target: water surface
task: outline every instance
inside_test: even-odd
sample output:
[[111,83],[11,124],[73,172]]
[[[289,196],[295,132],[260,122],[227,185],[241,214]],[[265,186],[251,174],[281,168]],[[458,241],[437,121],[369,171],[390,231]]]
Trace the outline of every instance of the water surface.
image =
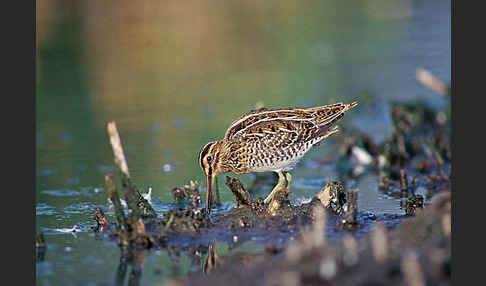
[[[103,10],[93,0],[67,8],[62,6],[50,17],[40,19],[37,64],[36,122],[36,231],[45,233],[47,249],[44,261],[37,263],[37,284],[42,285],[94,285],[113,283],[120,258],[118,246],[108,239],[96,240],[91,228],[94,224],[93,209],[99,206],[113,219],[104,187],[104,175],[115,171],[105,127],[108,121],[115,120],[121,135],[131,175],[136,185],[145,193],[151,187],[155,209],[161,214],[173,207],[171,189],[194,180],[205,182],[197,161],[198,152],[207,141],[221,138],[232,120],[260,104],[273,108],[293,106],[308,107],[343,101],[360,101],[361,105],[347,114],[340,125],[369,133],[379,142],[392,134],[388,102],[421,99],[438,109],[446,103],[415,81],[415,68],[425,67],[440,79],[450,83],[450,3],[442,1],[357,1],[351,6],[341,1],[280,3],[282,9],[275,9],[268,3],[257,7],[255,3],[241,4],[218,1],[208,8],[203,4],[180,4],[170,1],[159,7],[141,6],[133,10],[124,4],[117,9]],[[332,136],[328,142],[311,151],[293,172],[292,203],[298,204],[310,199],[329,181],[339,178],[333,165],[319,163],[338,151]],[[163,281],[176,272],[185,276],[195,266],[184,253],[177,261],[163,250],[147,253],[140,284],[152,285]],[[359,192],[358,203],[360,211],[375,214],[403,214],[399,200],[378,194],[376,175],[368,174],[349,184]],[[224,242],[215,243],[220,255],[263,250],[263,246],[251,241],[232,249]],[[223,183],[224,176],[219,177],[221,196],[226,209],[232,207],[235,198]],[[239,176],[247,186],[251,186],[254,174]]]

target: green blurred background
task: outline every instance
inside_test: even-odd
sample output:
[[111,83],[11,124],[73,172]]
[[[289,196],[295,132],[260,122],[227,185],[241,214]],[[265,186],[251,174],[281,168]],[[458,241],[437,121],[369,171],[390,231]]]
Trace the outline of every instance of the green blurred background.
[[[387,104],[390,100],[422,99],[433,105],[441,105],[434,94],[415,81],[415,69],[425,67],[443,81],[450,82],[450,1],[401,1],[379,0],[357,1],[227,1],[162,1],[36,0],[36,78],[36,186],[37,232],[92,223],[92,206],[106,207],[106,195],[102,193],[104,173],[115,171],[105,128],[107,121],[116,120],[122,138],[131,174],[137,184],[144,192],[152,186],[154,195],[163,201],[171,200],[170,190],[193,179],[204,181],[197,162],[198,151],[207,141],[219,139],[234,118],[262,104],[268,107],[308,107],[336,102],[375,102],[349,115],[355,127],[381,136],[388,129]],[[69,277],[67,269],[53,267],[59,275],[39,275],[64,282],[61,277]],[[59,256],[64,255],[62,249],[74,240],[69,236],[57,239]],[[223,200],[232,201],[230,192],[222,192]],[[86,268],[73,268],[76,272],[91,271]],[[95,272],[98,276],[103,277],[104,271]],[[316,156],[326,148],[320,147]]]

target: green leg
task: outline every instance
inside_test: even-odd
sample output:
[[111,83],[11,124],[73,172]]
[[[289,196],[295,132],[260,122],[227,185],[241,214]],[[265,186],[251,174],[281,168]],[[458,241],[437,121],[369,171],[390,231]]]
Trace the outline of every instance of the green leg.
[[291,174],[288,172],[284,175],[286,175],[287,185],[287,191],[289,191],[292,178]]
[[[277,172],[278,176],[279,174],[279,179],[277,184],[273,189],[269,195],[265,198],[264,203],[268,204],[276,193],[282,188],[285,188],[284,184],[285,184],[286,179],[282,172]],[[290,178],[290,174],[288,172],[287,174],[287,178]],[[289,180],[288,187],[290,183],[290,181]]]

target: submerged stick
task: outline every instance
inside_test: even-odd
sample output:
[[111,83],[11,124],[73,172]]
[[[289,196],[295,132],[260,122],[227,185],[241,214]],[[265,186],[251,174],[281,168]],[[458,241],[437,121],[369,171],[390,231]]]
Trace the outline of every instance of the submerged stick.
[[124,254],[123,251],[120,257],[120,261],[115,274],[115,281],[114,285],[124,285],[127,269],[127,262],[129,259],[129,255],[125,252]]
[[131,271],[129,274],[128,281],[128,285],[133,286],[137,285],[141,285],[140,281],[141,279],[143,267],[145,261],[146,251],[142,250],[143,251],[135,251],[133,254],[131,267]]
[[115,122],[109,122],[107,126],[107,130],[110,138],[110,141],[114,156],[114,161],[116,165],[119,169],[121,173],[122,180],[122,184],[125,190],[125,199],[129,208],[133,212],[135,209],[134,218],[139,216],[152,218],[156,216],[155,211],[150,204],[140,193],[136,187],[131,181],[131,179],[125,155],[123,149],[120,137]]
[[141,196],[131,182],[127,164],[126,160],[117,128],[115,122],[109,122],[107,126],[107,130],[110,138],[110,141],[114,156],[114,161],[116,165],[119,169],[121,174],[122,180],[122,184],[125,190],[125,199],[127,203],[128,207],[130,211],[128,218],[128,224],[133,231],[137,234],[145,235],[145,226],[142,220],[141,213],[138,205],[139,199]]
[[117,220],[116,227],[118,231],[120,231],[128,228],[124,212],[123,211],[121,203],[118,192],[115,185],[113,181],[113,175],[111,174],[107,174],[109,175],[105,175],[105,184],[107,188],[109,197],[114,206],[116,219]]

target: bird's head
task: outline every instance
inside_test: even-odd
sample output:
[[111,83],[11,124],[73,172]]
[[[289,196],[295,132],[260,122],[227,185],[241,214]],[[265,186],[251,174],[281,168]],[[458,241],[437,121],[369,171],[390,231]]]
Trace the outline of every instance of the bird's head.
[[210,213],[211,204],[212,200],[212,190],[214,182],[215,176],[220,173],[219,166],[219,157],[221,149],[221,141],[213,141],[206,144],[201,150],[199,154],[198,160],[201,168],[205,174],[207,183],[206,194],[206,212]]

